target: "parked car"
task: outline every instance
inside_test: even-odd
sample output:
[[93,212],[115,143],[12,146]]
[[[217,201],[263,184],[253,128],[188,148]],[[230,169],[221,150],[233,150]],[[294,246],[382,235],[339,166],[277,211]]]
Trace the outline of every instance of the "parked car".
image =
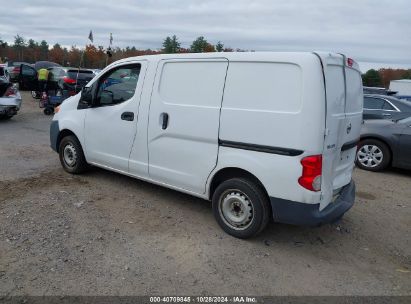
[[409,102],[401,100],[392,96],[386,96],[378,95],[372,94],[374,95],[364,95],[364,106],[363,119],[397,119],[406,117],[411,116],[411,105]]
[[39,61],[34,64],[22,64],[20,67],[20,72],[18,77],[19,89],[22,90],[27,90],[34,91],[38,90],[38,88],[37,71],[42,68],[46,68],[47,69],[51,67],[58,66],[60,66],[56,63],[47,61]]
[[411,95],[395,95],[396,98],[410,102],[411,102]]
[[364,86],[363,89],[363,94],[369,94],[386,95],[393,95],[397,93],[396,91],[388,90],[386,88],[382,87],[370,87]]
[[[85,69],[79,69],[64,67],[56,66],[48,68],[49,72],[49,77],[47,85],[48,89],[49,90],[57,92],[59,90],[68,92],[68,95],[74,95],[80,91],[96,74],[91,70]],[[23,84],[24,82],[24,87],[32,91],[32,96],[39,99],[41,94],[38,91],[37,71],[30,67],[23,67],[22,73],[20,77]]]
[[312,226],[338,220],[354,204],[355,188],[352,175],[362,120],[363,99],[361,75],[358,64],[353,60],[342,55],[326,53],[225,53],[223,59],[219,53],[157,55],[128,58],[111,64],[86,85],[81,93],[67,99],[56,111],[50,129],[51,147],[58,152],[62,166],[67,172],[75,174],[83,172],[90,164],[138,178],[212,201],[213,212],[219,225],[228,233],[239,238],[251,237],[263,230],[271,217],[278,222]]
[[9,119],[13,116],[17,114],[20,109],[22,101],[20,94],[15,85],[10,82],[7,70],[5,66],[0,66],[0,119]]
[[390,83],[390,87],[389,85],[390,90],[395,91],[399,94],[397,95],[411,95],[411,79],[400,79],[398,80],[391,80]]
[[[38,90],[37,71],[44,68],[45,69],[52,68],[50,67],[60,66],[60,65],[54,62],[48,61],[38,61],[34,64],[22,64],[20,67],[20,73],[18,79],[19,85],[19,89],[23,90],[36,91]],[[32,94],[33,96],[33,91]]]
[[24,62],[9,62],[8,65],[8,69],[10,77],[10,81],[13,82],[18,82],[18,78],[20,73],[20,68],[22,64],[26,64],[29,65],[28,63]]
[[358,146],[356,161],[357,166],[364,170],[375,171],[380,171],[390,166],[408,169],[411,169],[411,117],[407,117],[399,120],[366,120],[361,131],[361,140]]

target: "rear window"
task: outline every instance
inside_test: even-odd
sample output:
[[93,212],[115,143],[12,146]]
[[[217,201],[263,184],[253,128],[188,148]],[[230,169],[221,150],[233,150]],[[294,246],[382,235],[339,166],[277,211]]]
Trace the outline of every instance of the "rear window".
[[88,70],[79,70],[81,71],[75,70],[68,70],[68,72],[67,73],[69,78],[76,79],[78,73],[78,79],[85,79],[89,80],[93,78],[94,76],[93,72]]

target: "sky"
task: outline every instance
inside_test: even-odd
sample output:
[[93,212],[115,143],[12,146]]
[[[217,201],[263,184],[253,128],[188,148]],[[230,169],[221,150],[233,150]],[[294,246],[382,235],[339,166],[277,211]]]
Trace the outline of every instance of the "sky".
[[227,47],[259,51],[328,51],[344,53],[358,61],[363,71],[372,68],[390,67],[397,68],[411,68],[411,0],[218,0],[115,0],[72,0],[68,1],[54,0],[0,0],[0,7],[5,8],[0,18],[0,38],[12,43],[16,34],[39,41],[44,39],[51,45],[58,43],[65,46],[85,46],[89,32],[93,31],[95,45],[108,46],[110,33],[113,33],[113,45],[121,47],[132,46],[143,49],[159,49],[166,36],[176,35],[184,48],[188,47],[196,37],[203,36],[211,43],[215,44],[220,40]]

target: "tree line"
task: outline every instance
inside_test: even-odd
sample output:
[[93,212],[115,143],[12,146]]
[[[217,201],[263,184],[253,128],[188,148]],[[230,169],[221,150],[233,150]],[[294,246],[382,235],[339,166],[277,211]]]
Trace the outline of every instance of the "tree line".
[[[61,46],[59,43],[50,46],[48,42],[44,40],[39,42],[32,39],[27,39],[17,34],[12,45],[0,39],[0,62],[13,61],[33,63],[37,61],[52,61],[64,66],[79,66],[89,68],[103,68],[108,64],[112,62],[126,57],[167,53],[187,53],[192,52],[196,53],[207,52],[231,52],[235,50],[224,47],[223,43],[219,41],[214,45],[209,42],[202,36],[196,38],[188,48],[182,47],[180,42],[176,35],[166,37],[163,41],[161,49],[151,50],[153,49],[137,49],[135,46],[131,47],[128,46],[124,48],[116,47],[105,48],[100,45],[89,44],[82,48],[75,45],[68,47]],[[240,49],[236,49],[236,51],[245,51]]]
[[411,79],[411,69],[399,69],[383,68],[378,70],[372,69],[368,70],[367,72],[362,75],[363,83],[364,86],[377,87],[383,87],[388,88],[391,80],[406,79]]
[[[116,47],[108,49],[101,46],[96,46],[92,44],[87,44],[84,49],[74,45],[68,48],[64,47],[57,43],[50,47],[49,43],[43,39],[39,42],[32,39],[27,40],[23,37],[17,34],[14,38],[14,43],[10,44],[0,39],[0,61],[16,61],[32,63],[45,60],[55,62],[63,66],[69,66],[78,67],[81,60],[81,67],[92,68],[103,68],[108,64],[114,61],[127,57],[167,53],[181,53],[224,52],[243,51],[245,50],[225,47],[223,43],[219,41],[214,45],[206,40],[204,36],[200,36],[193,41],[188,48],[183,47],[176,35],[168,36],[163,40],[161,49],[137,49],[135,46],[122,48]],[[386,69],[384,68],[379,70],[371,69],[362,75],[363,85],[366,86],[388,87],[391,80],[402,79],[411,79],[411,69]]]

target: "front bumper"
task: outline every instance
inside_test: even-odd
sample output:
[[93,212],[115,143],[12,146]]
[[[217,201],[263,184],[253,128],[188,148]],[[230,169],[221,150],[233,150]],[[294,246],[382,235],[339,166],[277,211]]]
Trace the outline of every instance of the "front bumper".
[[58,141],[58,136],[60,131],[59,129],[59,125],[58,120],[53,120],[50,125],[50,145],[52,149],[56,152],[58,152],[58,145],[57,147]]
[[340,218],[353,206],[355,198],[355,185],[354,181],[352,181],[342,189],[339,197],[320,212],[319,208],[319,204],[308,204],[287,200],[270,197],[273,213],[274,221],[282,223],[306,226],[318,226],[322,224],[334,222]]

